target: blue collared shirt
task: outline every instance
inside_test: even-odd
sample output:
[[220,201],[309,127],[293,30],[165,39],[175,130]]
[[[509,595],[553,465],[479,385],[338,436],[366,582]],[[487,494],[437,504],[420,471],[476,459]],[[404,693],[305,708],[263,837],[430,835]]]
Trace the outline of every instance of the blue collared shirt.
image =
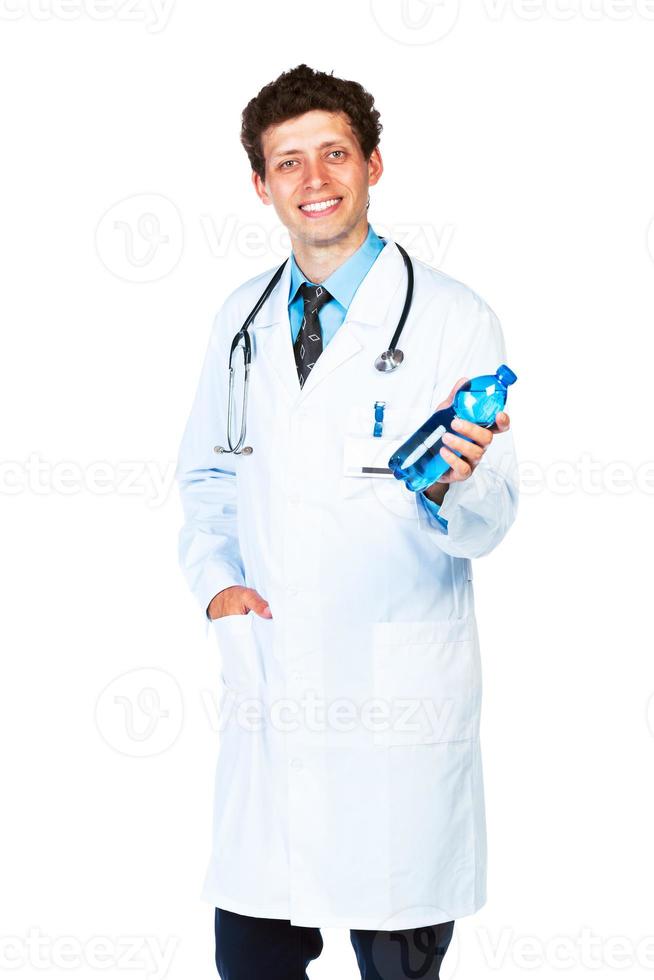
[[[323,339],[323,348],[327,346],[346,317],[349,306],[359,286],[387,242],[378,236],[369,224],[367,237],[356,251],[321,283],[316,283],[312,285],[323,285],[333,297],[320,309],[319,318]],[[303,299],[299,292],[299,287],[305,282],[310,282],[301,271],[292,252],[291,261],[291,281],[289,293],[289,314],[293,343],[296,340],[303,317],[304,308]]]
[[[289,292],[288,308],[292,339],[294,344],[300,329],[304,310],[303,299],[298,288],[305,282],[314,285],[323,285],[331,295],[331,299],[324,304],[319,313],[319,321],[323,338],[323,350],[333,338],[336,332],[344,321],[350,304],[359,286],[386,244],[386,240],[378,236],[369,222],[367,237],[357,250],[321,283],[313,283],[304,276],[296,261],[294,253],[291,254],[291,278]],[[427,509],[435,516],[443,527],[447,530],[447,520],[439,516],[440,507],[423,494],[421,496]]]

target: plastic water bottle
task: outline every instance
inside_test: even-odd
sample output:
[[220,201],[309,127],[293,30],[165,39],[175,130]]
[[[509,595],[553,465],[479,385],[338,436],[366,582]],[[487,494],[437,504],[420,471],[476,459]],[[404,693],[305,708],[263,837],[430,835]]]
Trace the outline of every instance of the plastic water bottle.
[[[438,480],[451,467],[439,452],[443,445],[442,436],[449,431],[462,438],[466,438],[463,434],[452,429],[451,424],[455,417],[469,421],[485,427],[490,427],[494,424],[496,415],[505,408],[508,386],[517,381],[517,376],[505,365],[501,365],[494,375],[484,375],[468,380],[458,389],[451,406],[438,410],[406,441],[396,450],[388,461],[388,465],[397,479],[404,480],[408,489],[415,492],[421,491]],[[449,446],[456,455],[461,456],[461,452]]]

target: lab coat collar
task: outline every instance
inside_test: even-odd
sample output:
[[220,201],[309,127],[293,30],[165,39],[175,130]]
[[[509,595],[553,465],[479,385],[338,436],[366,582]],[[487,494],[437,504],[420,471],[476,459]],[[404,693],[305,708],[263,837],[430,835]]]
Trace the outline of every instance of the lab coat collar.
[[398,291],[406,287],[406,277],[404,261],[393,239],[389,239],[361,283],[351,303],[344,321],[322,353],[301,389],[299,385],[293,349],[288,308],[288,299],[291,277],[291,264],[288,260],[280,279],[268,300],[250,328],[254,343],[255,358],[260,351],[275,373],[291,404],[302,402],[321,381],[348,359],[361,351],[369,339],[369,330],[374,330],[380,336],[379,353],[386,348],[396,324],[389,321],[389,312]]

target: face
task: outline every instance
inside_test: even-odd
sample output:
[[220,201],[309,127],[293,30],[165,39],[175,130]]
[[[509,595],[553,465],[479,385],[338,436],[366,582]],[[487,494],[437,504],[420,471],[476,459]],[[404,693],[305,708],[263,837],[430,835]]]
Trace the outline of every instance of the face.
[[321,110],[313,110],[278,125],[270,127],[262,133],[262,145],[265,162],[265,182],[255,173],[251,179],[263,204],[272,204],[280,220],[288,230],[292,240],[314,245],[330,245],[367,229],[367,210],[368,188],[378,182],[383,170],[381,156],[377,147],[366,162],[346,113],[331,113]]

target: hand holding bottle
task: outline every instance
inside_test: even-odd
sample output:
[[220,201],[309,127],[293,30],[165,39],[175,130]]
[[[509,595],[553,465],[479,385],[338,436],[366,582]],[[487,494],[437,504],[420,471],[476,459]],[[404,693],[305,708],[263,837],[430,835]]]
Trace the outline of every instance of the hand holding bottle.
[[[507,431],[510,427],[510,416],[505,412],[499,412],[493,425],[487,428],[466,420],[454,418],[451,425],[460,435],[445,433],[442,441],[448,445],[441,447],[440,451],[449,466],[448,470],[434,483],[425,488],[425,495],[440,503],[449,483],[466,480],[470,477],[493,439],[493,434]],[[462,378],[457,381],[447,398],[437,406],[436,411],[451,406],[457,391],[469,378]],[[445,485],[445,491],[440,494],[441,500],[437,497],[439,485]],[[461,457],[451,450],[459,450]]]
[[518,379],[506,365],[500,365],[495,375],[484,375],[473,379],[461,378],[456,382],[447,399],[440,404],[430,418],[393,454],[388,464],[397,479],[404,480],[408,488],[415,492],[422,491],[437,504],[441,503],[449,484],[469,479],[496,434],[510,429],[510,418],[503,410],[506,400],[507,388]]

